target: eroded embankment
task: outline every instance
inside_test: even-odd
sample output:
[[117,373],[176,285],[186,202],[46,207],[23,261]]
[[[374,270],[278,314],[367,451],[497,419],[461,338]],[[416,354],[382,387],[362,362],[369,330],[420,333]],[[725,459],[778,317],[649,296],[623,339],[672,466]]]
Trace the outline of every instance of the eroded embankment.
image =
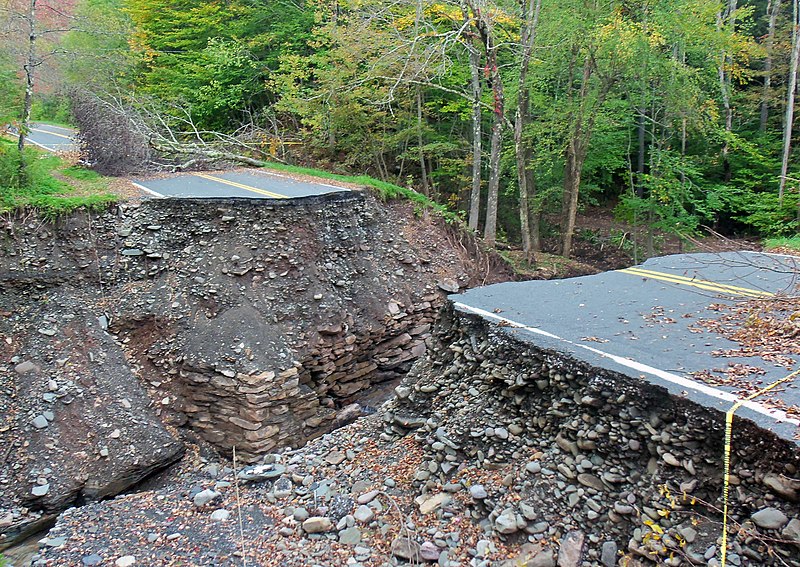
[[[427,487],[434,490],[466,461],[488,470],[499,470],[503,479],[471,512],[475,520],[487,519],[495,531],[508,537],[545,541],[551,537],[583,542],[588,561],[615,564],[613,549],[632,553],[632,557],[670,565],[703,564],[718,558],[722,519],[724,414],[669,396],[665,390],[535,347],[514,335],[515,331],[492,325],[477,317],[451,310],[431,352],[413,371],[414,382],[398,390],[399,397],[385,415],[397,435],[424,421],[416,436],[428,441],[429,475],[422,471]],[[746,421],[736,419],[733,436],[729,519],[732,527],[729,561],[733,564],[800,564],[800,451],[795,444],[780,439]]]
[[[628,565],[718,565],[720,561],[723,426],[720,416],[650,386],[535,347],[485,320],[447,308],[429,341],[429,348],[380,412],[308,443],[301,449],[268,456],[262,466],[240,472],[244,486],[236,494],[232,474],[206,469],[191,479],[153,492],[86,507],[63,515],[49,537],[55,546],[42,552],[42,565],[61,565],[89,557],[113,560],[125,556],[147,566],[179,561],[200,565],[248,563],[263,566],[381,566],[436,561],[441,567]],[[797,447],[737,420],[732,463],[728,565],[800,565],[800,515]]]
[[380,204],[367,194],[351,192],[290,201],[238,200],[161,200],[121,206],[103,215],[76,214],[52,224],[30,215],[9,220],[0,242],[0,325],[0,366],[2,423],[0,429],[0,531],[14,537],[72,503],[115,494],[179,457],[183,445],[176,440],[176,427],[188,426],[224,452],[236,445],[239,457],[250,460],[275,447],[299,444],[359,415],[358,399],[402,377],[423,350],[446,290],[508,276],[470,241],[438,220],[416,216],[408,203]]

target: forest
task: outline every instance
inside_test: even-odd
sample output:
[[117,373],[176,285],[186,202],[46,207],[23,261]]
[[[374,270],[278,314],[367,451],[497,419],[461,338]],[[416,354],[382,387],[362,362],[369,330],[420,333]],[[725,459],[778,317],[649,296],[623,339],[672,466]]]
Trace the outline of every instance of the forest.
[[311,166],[331,172],[370,176],[426,195],[481,235],[489,246],[506,243],[521,247],[529,262],[547,239],[556,243],[554,251],[568,257],[581,227],[575,223],[583,207],[603,205],[621,219],[644,229],[643,248],[654,254],[654,234],[691,238],[709,229],[728,235],[795,237],[800,230],[800,174],[793,130],[800,49],[798,0],[73,0],[1,0],[0,5],[0,121],[26,128],[32,116],[70,123],[80,128],[85,157],[99,172],[122,175],[154,168],[185,169],[221,162],[257,163],[267,161]]

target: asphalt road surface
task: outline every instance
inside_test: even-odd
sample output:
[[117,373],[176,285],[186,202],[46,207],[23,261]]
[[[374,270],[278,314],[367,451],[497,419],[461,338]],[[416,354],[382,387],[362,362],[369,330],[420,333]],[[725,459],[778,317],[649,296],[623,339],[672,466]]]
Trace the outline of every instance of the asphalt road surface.
[[[244,171],[240,170],[220,173],[207,173],[201,172],[170,175],[165,177],[133,180],[133,184],[146,193],[155,197],[200,198],[249,198],[282,199],[311,196],[343,191],[349,189],[320,182],[311,182],[301,181],[276,173],[257,170]],[[76,132],[68,128],[34,122],[26,139],[30,143],[51,152],[77,151]]]
[[[661,386],[674,395],[686,397],[697,403],[725,412],[742,398],[788,376],[800,368],[800,361],[795,360],[790,368],[767,362],[760,358],[718,357],[713,352],[739,348],[737,344],[710,331],[698,332],[696,326],[699,319],[717,319],[722,314],[708,308],[713,304],[732,304],[742,301],[800,294],[800,258],[752,252],[677,255],[652,259],[640,266],[591,276],[561,280],[504,283],[471,290],[459,296],[451,296],[460,311],[477,314],[500,325],[502,329],[542,348],[558,351],[596,366]],[[744,403],[736,413],[798,444],[798,420],[769,406],[775,398],[787,405],[800,407],[800,375],[771,391]],[[753,374],[745,378],[752,386],[743,391],[741,387],[712,386],[693,377],[692,372],[725,369],[729,363],[740,363],[766,370],[764,375]]]
[[51,152],[68,152],[77,151],[79,147],[76,140],[76,131],[68,128],[46,124],[38,123],[31,123],[30,133],[26,137],[27,142]]
[[154,197],[200,198],[228,198],[233,197],[248,198],[281,199],[301,197],[344,191],[349,189],[319,182],[300,181],[280,174],[259,170],[241,170],[218,173],[205,173],[201,172],[180,174],[154,179],[136,179],[133,184]]

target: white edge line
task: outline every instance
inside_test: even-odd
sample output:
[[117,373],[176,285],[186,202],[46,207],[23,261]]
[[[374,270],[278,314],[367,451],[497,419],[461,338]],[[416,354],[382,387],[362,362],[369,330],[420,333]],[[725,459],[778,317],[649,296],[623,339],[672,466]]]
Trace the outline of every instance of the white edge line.
[[59,151],[58,150],[51,148],[40,143],[34,141],[28,138],[25,138],[26,142],[32,144],[45,150],[52,153],[56,153]]
[[[312,185],[327,187],[336,189],[340,191],[353,191],[350,189],[345,187],[337,186],[325,183],[321,183],[306,181],[302,181],[294,178],[290,176],[272,172],[272,171],[267,168],[261,168],[261,170],[256,170],[263,174],[272,175],[283,178],[288,179],[297,183],[306,183]],[[310,178],[314,176],[309,175]]]
[[131,181],[131,184],[141,190],[157,198],[165,198],[165,195],[161,194],[146,187],[145,186],[135,182]]
[[619,364],[640,372],[645,372],[682,387],[694,390],[714,398],[734,404],[741,401],[742,406],[780,422],[790,423],[796,426],[800,425],[800,421],[789,417],[781,410],[767,408],[753,401],[745,401],[730,393],[708,386],[633,360],[608,353],[592,347],[571,341],[534,327],[530,327],[487,311],[469,306],[459,302],[453,302],[457,308],[488,318],[503,322],[510,326],[522,329],[532,333],[555,339],[567,344],[584,349],[609,359]]
[[772,256],[774,256],[784,258],[789,258],[793,259],[797,261],[800,261],[800,257],[794,255],[786,254],[782,254],[770,252],[761,252],[761,254]]

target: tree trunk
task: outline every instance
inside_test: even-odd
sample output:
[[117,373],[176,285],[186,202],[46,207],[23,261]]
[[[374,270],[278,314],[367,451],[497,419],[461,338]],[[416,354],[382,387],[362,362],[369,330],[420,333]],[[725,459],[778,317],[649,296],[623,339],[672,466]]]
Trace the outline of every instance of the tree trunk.
[[493,55],[490,59],[495,66],[493,88],[495,99],[494,122],[492,128],[492,132],[489,164],[490,174],[488,188],[487,207],[484,234],[484,239],[487,245],[493,248],[496,243],[496,234],[501,158],[503,127],[503,116],[504,108],[503,91],[499,75],[496,68],[496,59]]
[[[587,138],[591,130],[591,124],[584,124],[586,108],[585,107],[588,96],[590,79],[593,72],[592,58],[587,54],[584,64],[577,110],[575,112],[572,134],[566,150],[566,159],[564,179],[564,189],[562,198],[561,247],[561,254],[565,257],[569,257],[571,249],[576,217],[581,176],[583,163],[585,159],[588,142]],[[593,119],[589,117],[588,122]]]
[[417,118],[417,130],[418,154],[421,171],[421,177],[423,194],[430,197],[430,190],[428,181],[427,170],[423,147],[423,124],[422,101],[421,89],[417,85],[416,92]]
[[562,201],[562,217],[561,230],[562,234],[561,253],[564,257],[569,257],[571,250],[576,218],[582,167],[585,157],[585,150],[581,139],[580,124],[578,124],[567,148],[563,196]]
[[637,197],[641,199],[645,198],[644,183],[646,149],[646,122],[645,124],[646,109],[643,104],[638,110],[639,111],[637,130],[638,128],[638,154],[637,169],[636,192]]
[[470,12],[481,38],[487,57],[487,74],[490,78],[494,97],[494,116],[492,130],[489,164],[490,175],[489,179],[486,215],[484,233],[484,240],[488,246],[494,247],[496,242],[497,212],[498,208],[501,154],[504,119],[504,93],[501,74],[499,70],[497,55],[498,48],[496,44],[491,22],[487,21],[484,12],[475,6],[475,0],[462,0],[462,11],[468,16]]
[[787,93],[786,110],[783,128],[783,146],[780,181],[779,188],[779,204],[782,205],[784,196],[789,159],[791,151],[791,145],[793,126],[795,94],[797,83],[798,61],[800,57],[800,4],[799,0],[793,0],[792,39],[792,45],[790,69]]
[[27,14],[25,18],[28,26],[28,51],[24,68],[26,83],[23,110],[21,118],[18,141],[18,149],[20,153],[20,178],[22,178],[25,168],[25,161],[22,153],[25,146],[25,136],[29,133],[35,80],[35,71],[37,66],[36,55],[36,42],[37,38],[36,21],[36,6],[37,0],[30,0]]
[[562,198],[561,243],[561,254],[566,257],[570,255],[575,224],[582,170],[585,161],[598,111],[603,105],[608,94],[616,79],[612,77],[606,77],[602,82],[596,100],[591,108],[588,107],[590,82],[594,69],[594,58],[592,54],[587,54],[585,58],[577,108],[573,115],[572,135],[566,149],[566,160],[564,180],[564,190]]
[[[727,52],[723,52],[719,70],[720,86],[723,105],[725,112],[725,128],[726,134],[732,133],[732,122],[733,114],[731,98],[732,90],[732,79],[730,69],[733,63],[732,58]],[[737,0],[729,0],[725,14],[718,13],[718,28],[722,29],[724,18],[728,19],[727,25],[730,29],[732,35],[735,31],[735,14],[737,7]],[[723,178],[726,183],[731,180],[732,175],[729,157],[730,145],[728,135],[724,141],[722,150],[723,172]]]
[[532,154],[530,145],[524,138],[524,131],[530,121],[529,92],[527,84],[527,78],[532,50],[534,44],[541,4],[541,0],[530,0],[523,16],[523,25],[521,31],[521,42],[523,49],[518,84],[518,103],[515,115],[514,130],[515,153],[520,197],[519,206],[523,250],[526,261],[531,265],[534,261],[534,241],[539,242],[538,234],[534,237],[531,230],[529,197],[534,187],[529,182],[532,177],[527,167]]
[[768,32],[765,44],[766,54],[764,73],[764,80],[760,113],[760,118],[759,129],[762,133],[766,132],[769,109],[769,99],[771,84],[771,77],[773,66],[773,54],[775,31],[777,18],[779,14],[781,5],[781,0],[772,0],[768,2],[767,11],[769,19]]
[[519,92],[518,99],[518,107],[515,115],[514,132],[516,165],[519,189],[519,208],[522,244],[525,260],[530,264],[534,259],[534,253],[531,230],[529,193],[531,188],[529,186],[528,164],[531,154],[530,149],[523,139],[524,128],[528,121],[529,110],[528,105],[528,92],[524,89]]
[[481,100],[482,90],[480,74],[480,52],[470,45],[470,64],[472,79],[472,146],[473,150],[472,161],[472,185],[470,195],[470,209],[468,222],[470,229],[477,231],[480,213],[481,189],[482,136],[482,117]]

